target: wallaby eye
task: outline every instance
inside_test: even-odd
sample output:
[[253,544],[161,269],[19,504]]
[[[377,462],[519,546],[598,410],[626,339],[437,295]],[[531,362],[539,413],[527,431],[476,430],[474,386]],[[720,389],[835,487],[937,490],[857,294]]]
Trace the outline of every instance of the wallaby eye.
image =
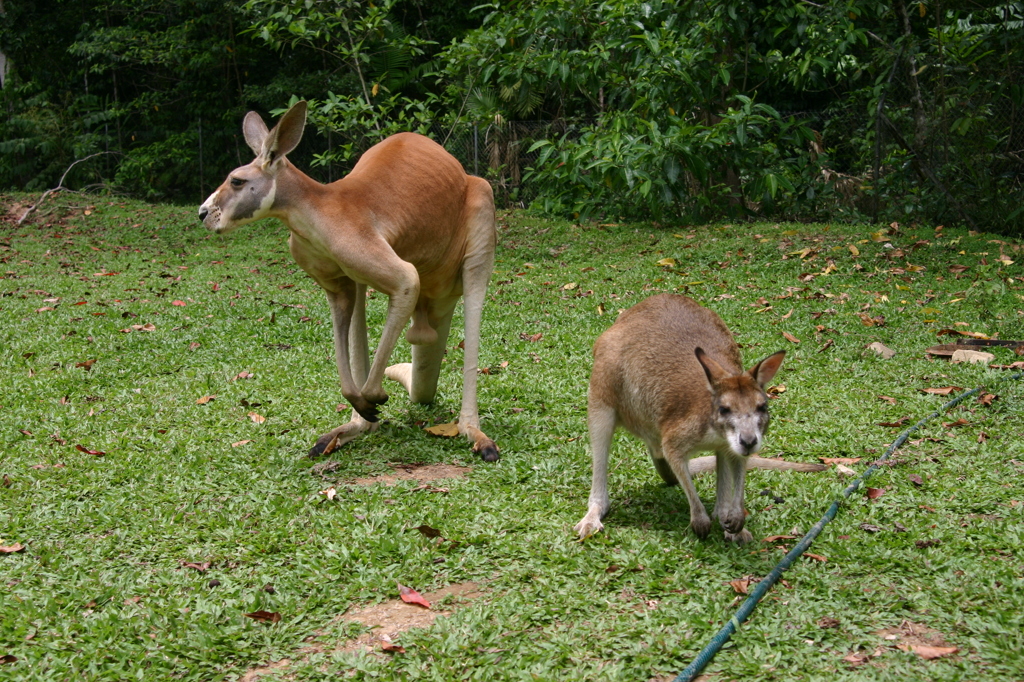
[[720,406],[718,411],[720,416],[728,416],[731,412],[730,408],[724,406]]
[[239,178],[231,178],[230,183],[232,187],[239,188],[243,186],[247,182],[243,179]]

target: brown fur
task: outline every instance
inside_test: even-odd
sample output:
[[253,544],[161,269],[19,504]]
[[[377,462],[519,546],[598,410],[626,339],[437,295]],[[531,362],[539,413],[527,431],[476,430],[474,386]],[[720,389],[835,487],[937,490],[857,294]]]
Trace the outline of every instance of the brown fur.
[[[588,417],[593,463],[593,478],[588,513],[575,528],[582,539],[602,529],[601,519],[608,510],[607,468],[610,443],[615,428],[620,425],[644,441],[660,475],[671,485],[682,484],[691,509],[691,526],[700,538],[706,537],[712,523],[693,486],[692,475],[717,468],[718,475],[715,511],[729,541],[745,542],[751,538],[744,526],[743,488],[746,468],[764,468],[821,471],[821,465],[793,463],[752,457],[760,448],[769,420],[765,387],[779,369],[785,353],[776,353],[743,372],[739,349],[725,323],[714,313],[685,296],[662,294],[648,298],[625,312],[596,341],[588,402]],[[699,451],[715,451],[715,457],[690,458]]]
[[[321,435],[310,454],[326,453],[377,425],[377,407],[388,399],[381,384],[384,376],[400,382],[415,402],[432,402],[455,306],[461,296],[464,300],[465,320],[463,400],[458,429],[486,461],[498,459],[496,444],[480,430],[476,396],[476,381],[482,304],[493,265],[496,236],[493,196],[488,182],[466,174],[459,162],[430,138],[411,133],[395,134],[368,150],[345,178],[324,186],[292,166],[285,156],[300,142],[307,105],[300,101],[270,131],[254,111],[246,116],[242,130],[256,157],[252,163],[234,170],[199,210],[206,227],[220,234],[262,217],[278,217],[290,229],[289,248],[296,262],[325,290],[332,312],[337,362],[343,394],[355,409],[351,422]],[[364,305],[367,285],[389,296],[388,314],[373,361],[369,364]],[[412,319],[406,338],[413,346],[413,362],[386,367],[400,332]]]

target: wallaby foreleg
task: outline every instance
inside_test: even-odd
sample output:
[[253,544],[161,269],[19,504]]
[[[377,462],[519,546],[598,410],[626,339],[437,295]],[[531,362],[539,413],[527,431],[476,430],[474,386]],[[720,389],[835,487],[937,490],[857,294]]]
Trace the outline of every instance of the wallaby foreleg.
[[726,540],[741,543],[749,542],[752,538],[750,532],[744,528],[745,520],[744,493],[745,476],[747,465],[747,458],[738,456],[730,452],[721,452],[716,455],[717,463],[717,476],[715,514],[724,530]]

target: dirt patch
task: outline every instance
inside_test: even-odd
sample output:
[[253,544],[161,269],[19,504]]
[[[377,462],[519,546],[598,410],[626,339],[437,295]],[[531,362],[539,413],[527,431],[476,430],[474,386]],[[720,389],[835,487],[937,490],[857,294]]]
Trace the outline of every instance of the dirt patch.
[[393,473],[355,479],[351,482],[357,485],[374,485],[380,483],[390,486],[394,485],[399,481],[413,481],[424,483],[438,480],[463,478],[472,471],[472,467],[465,467],[444,464],[428,465],[417,465],[391,464],[394,469]]
[[457,608],[483,595],[482,587],[473,581],[449,586],[422,596],[434,606],[436,602],[449,598],[455,598],[449,610],[429,609],[405,603],[397,599],[360,608],[351,609],[333,619],[331,625],[341,622],[357,622],[372,630],[352,640],[335,643],[315,641],[326,634],[322,629],[306,640],[309,645],[299,650],[295,659],[284,659],[250,669],[240,678],[240,682],[255,682],[264,675],[286,671],[295,661],[300,663],[317,653],[360,652],[367,654],[382,652],[381,646],[382,634],[394,640],[403,632],[415,628],[425,628],[433,624],[438,617],[449,616]]
[[887,641],[896,644],[900,644],[936,647],[950,647],[941,633],[925,625],[904,620],[898,627],[880,630],[875,633]]

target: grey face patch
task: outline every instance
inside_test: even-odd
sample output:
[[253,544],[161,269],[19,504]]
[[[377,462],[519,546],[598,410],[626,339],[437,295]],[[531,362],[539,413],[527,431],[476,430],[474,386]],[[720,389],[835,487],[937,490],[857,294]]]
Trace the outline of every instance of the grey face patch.
[[260,208],[262,197],[257,195],[257,189],[252,183],[248,183],[239,193],[236,198],[236,202],[231,217],[232,221],[237,221],[251,219],[259,208]]

